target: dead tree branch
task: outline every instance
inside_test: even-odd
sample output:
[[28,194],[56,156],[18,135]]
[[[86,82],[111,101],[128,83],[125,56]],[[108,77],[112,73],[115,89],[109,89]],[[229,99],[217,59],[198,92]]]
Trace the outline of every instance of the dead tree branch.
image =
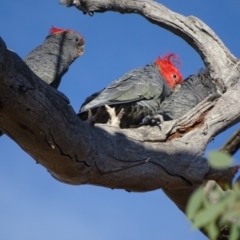
[[226,142],[221,148],[221,149],[219,150],[224,151],[230,154],[231,155],[233,155],[239,150],[240,146],[240,129],[238,129]]
[[[212,30],[200,20],[193,16],[185,17],[171,11],[160,4],[150,0],[61,0],[62,5],[75,6],[80,10],[91,15],[95,12],[116,11],[123,13],[136,13],[141,15],[151,22],[172,32],[185,40],[198,52],[211,73],[213,79],[221,93],[226,86],[227,90],[221,98],[212,102],[205,100],[180,119],[163,123],[162,130],[154,127],[143,127],[136,129],[120,129],[103,125],[92,126],[80,121],[66,97],[40,80],[15,53],[7,50],[5,43],[0,39],[0,129],[14,140],[25,151],[48,170],[54,177],[63,182],[71,184],[90,184],[113,188],[119,188],[131,191],[147,191],[162,188],[180,209],[184,210],[191,191],[205,180],[206,175],[210,179],[215,180],[216,175],[211,173],[207,161],[203,156],[206,146],[216,135],[240,121],[240,80],[239,60],[234,57]],[[226,175],[222,174],[223,180]]]
[[[102,13],[108,11],[114,11],[127,14],[134,13],[138,14],[142,16],[152,23],[168,30],[182,38],[199,53],[204,63],[210,69],[213,79],[224,80],[225,84],[230,85],[232,84],[232,80],[239,76],[239,65],[236,65],[238,61],[230,52],[214,32],[214,31],[199,19],[193,16],[185,17],[177,13],[170,10],[157,2],[150,0],[126,0],[128,1],[120,0],[60,0],[60,3],[69,7],[74,6],[81,11],[90,15],[93,16],[94,12]],[[219,87],[222,88],[221,83]],[[217,57],[221,55],[221,58]]]
[[[226,120],[221,117],[226,111],[222,107],[229,99],[232,104],[235,100],[230,100],[228,95],[234,88],[238,88],[238,84],[234,85],[239,79],[239,62],[224,45],[218,37],[205,23],[193,16],[185,17],[177,13],[171,11],[160,4],[150,0],[130,0],[126,1],[106,0],[61,0],[60,2],[68,7],[75,6],[80,10],[91,15],[95,12],[116,11],[122,13],[136,13],[141,15],[151,22],[170,31],[184,39],[187,42],[199,53],[205,65],[210,71],[217,87],[222,93],[225,86],[228,88],[228,93],[224,94],[221,99],[210,106],[205,102],[207,111],[200,111],[204,109],[203,102],[181,119],[171,123],[166,123],[163,129],[167,132],[160,136],[150,131],[140,130],[131,137],[132,140],[155,142],[160,141],[163,145],[165,141],[173,142],[177,145],[177,139],[182,142],[194,148],[193,143],[199,142],[200,143],[195,152],[197,154],[202,154],[208,142],[216,135],[231,125],[239,121],[239,109],[236,111],[231,108],[231,112],[236,116],[231,119],[227,120],[228,124],[220,127]],[[187,188],[176,189],[164,188],[164,192],[173,200],[182,211],[184,211],[189,197],[197,185]],[[239,148],[239,133],[237,133],[221,148],[232,154]],[[232,180],[233,175],[230,174],[228,181]],[[196,134],[197,130],[201,130],[202,136],[200,133]],[[141,140],[143,136],[145,140]],[[202,145],[200,142],[204,142]]]
[[[0,79],[0,129],[15,141],[37,161],[48,169],[52,175],[61,181],[73,184],[91,184],[114,188],[122,188],[132,191],[146,191],[160,188],[173,189],[185,188],[202,182],[209,169],[206,161],[202,156],[206,144],[217,134],[239,120],[240,116],[240,107],[238,103],[240,84],[237,84],[226,92],[222,98],[214,102],[202,102],[185,117],[175,121],[164,123],[162,132],[158,128],[144,127],[137,129],[121,129],[105,126],[92,127],[80,121],[64,96],[38,79],[28,68],[16,54],[6,49],[5,43],[1,40]],[[229,110],[229,104],[235,109],[234,113]]]

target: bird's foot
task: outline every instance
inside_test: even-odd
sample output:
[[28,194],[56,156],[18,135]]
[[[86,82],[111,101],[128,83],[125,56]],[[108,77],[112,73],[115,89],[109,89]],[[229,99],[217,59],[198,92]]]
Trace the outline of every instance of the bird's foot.
[[114,106],[113,108],[112,108],[107,105],[105,105],[106,110],[108,113],[110,117],[107,123],[108,125],[116,127],[120,127],[121,119],[124,114],[124,109],[122,108],[120,112],[119,112],[117,116],[116,113]]
[[88,124],[94,126],[97,121],[98,118],[101,111],[101,108],[98,108],[96,113],[97,114],[93,115],[91,109],[88,110],[88,119],[86,121]]

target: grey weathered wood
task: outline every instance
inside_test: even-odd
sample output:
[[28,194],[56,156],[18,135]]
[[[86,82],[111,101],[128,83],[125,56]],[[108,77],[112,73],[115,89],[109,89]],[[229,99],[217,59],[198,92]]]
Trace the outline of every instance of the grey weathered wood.
[[206,175],[210,179],[214,179],[216,175],[211,175],[207,160],[202,157],[207,144],[214,137],[240,120],[240,79],[239,60],[234,56],[230,52],[212,30],[200,20],[192,16],[186,17],[171,11],[160,4],[150,0],[62,0],[61,2],[69,6],[75,6],[80,10],[91,14],[95,12],[116,11],[123,13],[136,13],[141,15],[151,22],[167,29],[187,41],[200,55],[205,64],[209,69],[221,93],[226,86],[227,90],[221,98],[212,102],[207,99],[201,103],[180,119],[169,122],[164,122],[160,131],[157,127],[143,127],[136,129],[120,129],[103,125],[98,125],[94,127],[80,121],[65,96],[38,79],[28,68],[16,54],[6,49],[5,43],[1,40],[0,47],[0,128],[38,162],[45,167],[53,176],[61,181],[72,184],[90,184],[113,188],[122,188],[131,191],[147,191],[162,188],[180,209],[184,210],[189,196],[193,189],[205,180]]
[[[102,126],[93,127],[79,120],[72,108],[63,96],[54,89],[38,79],[28,68],[16,54],[6,49],[3,41],[1,41],[0,82],[0,122],[1,130],[15,141],[38,162],[44,166],[57,178],[62,181],[73,184],[85,183],[114,188],[123,188],[133,191],[144,191],[156,189],[163,187],[176,188],[186,187],[192,184],[201,182],[209,167],[203,157],[195,154],[196,148],[189,149],[192,147],[179,139],[167,142],[149,141],[149,136],[159,133],[160,139],[168,133],[158,129],[146,128],[145,135],[143,130],[129,129],[121,130],[117,128]],[[182,150],[189,154],[186,161],[182,161]],[[176,132],[170,128],[169,132]],[[174,127],[178,127],[175,122]]]
[[230,154],[231,155],[233,155],[239,150],[240,146],[240,129],[238,129],[225,143],[221,148],[220,150],[224,151]]
[[[188,146],[188,152],[200,156],[202,155],[208,142],[220,132],[239,121],[239,109],[237,102],[239,95],[239,82],[234,86],[239,78],[239,60],[233,56],[214,32],[205,24],[200,20],[193,16],[185,17],[177,13],[171,11],[160,4],[150,0],[131,0],[125,1],[117,0],[62,0],[61,3],[70,6],[76,6],[78,9],[91,15],[95,12],[116,11],[123,13],[136,13],[141,15],[151,22],[169,30],[181,37],[191,45],[200,55],[205,64],[210,70],[215,81],[220,90],[224,88],[221,83],[228,87],[228,92],[223,95],[221,99],[217,102],[209,104],[205,101],[206,107],[205,113],[204,111],[203,102],[181,119],[174,122],[166,123],[162,126],[163,131],[159,134],[155,131],[141,129],[133,130],[131,138],[142,142],[146,141],[151,142],[163,142],[160,145],[164,146],[164,141],[169,141],[173,143],[172,147],[180,147],[184,153],[184,147]],[[195,187],[194,187],[183,189],[176,189],[164,188],[165,193],[184,211],[188,198]],[[183,153],[181,162],[187,160]],[[238,108],[233,110],[232,104]],[[198,112],[199,107],[204,112]],[[206,109],[213,108],[210,112]],[[199,171],[196,168],[193,172]],[[145,140],[142,140],[143,136]]]
[[240,117],[240,107],[238,103],[240,83],[238,83],[231,87],[218,101],[212,102],[204,101],[182,118],[178,120],[164,123],[162,127],[162,131],[157,128],[145,127],[138,129],[120,129],[102,125],[94,127],[80,121],[66,99],[54,89],[38,79],[28,68],[16,54],[6,49],[5,44],[1,40],[1,48],[0,103],[1,109],[0,122],[1,130],[15,141],[38,162],[44,166],[57,178],[62,181],[73,184],[85,183],[114,188],[122,188],[132,191],[146,191],[160,188],[171,189],[185,188],[202,182],[209,169],[206,160],[202,157],[206,144],[217,134],[238,121]]
[[91,16],[96,12],[116,11],[122,13],[135,13],[142,16],[152,23],[157,25],[170,31],[182,38],[199,53],[205,65],[209,67],[213,77],[216,79],[224,79],[225,84],[229,85],[233,82],[228,79],[235,79],[239,74],[239,65],[235,65],[238,61],[225,46],[212,29],[199,19],[193,16],[184,17],[184,16],[170,10],[161,4],[151,0],[60,0],[60,3],[69,7],[74,6],[81,11],[90,14]]

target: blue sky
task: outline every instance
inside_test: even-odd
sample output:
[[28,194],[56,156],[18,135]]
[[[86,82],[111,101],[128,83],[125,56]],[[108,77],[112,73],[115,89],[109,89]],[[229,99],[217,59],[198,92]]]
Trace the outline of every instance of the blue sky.
[[[112,190],[100,187],[90,186],[74,186],[62,184],[51,177],[44,168],[39,165],[8,137],[4,136],[0,138],[1,155],[0,160],[0,239],[9,240],[44,239],[59,240],[74,239],[89,240],[143,240],[147,239],[156,240],[193,239],[197,240],[206,239],[200,232],[191,230],[191,225],[187,219],[167,197],[160,190],[146,193],[128,193],[123,190]],[[178,53],[182,61],[181,71],[185,77],[198,71],[203,65],[201,59],[191,47],[181,39],[173,34],[150,23],[138,15],[122,15],[118,13],[95,14],[93,18],[85,15],[73,8],[67,8],[58,4],[58,0],[52,1],[47,0],[37,1],[28,0],[22,1],[4,1],[0,9],[0,35],[4,40],[9,48],[13,50],[23,58],[34,48],[42,43],[52,25],[58,27],[73,29],[85,36],[85,54],[75,61],[61,83],[59,90],[68,96],[74,109],[78,111],[81,104],[87,96],[96,91],[101,89],[131,69],[142,66],[155,60],[157,56],[170,52]],[[162,4],[186,16],[193,15],[198,17],[210,26],[219,36],[234,55],[240,57],[239,43],[240,35],[238,24],[240,20],[240,0],[211,0],[183,0],[179,1],[169,0],[162,0]],[[237,127],[235,126],[219,136],[209,145],[207,149],[218,149]],[[234,159],[240,159],[240,155],[236,154]]]

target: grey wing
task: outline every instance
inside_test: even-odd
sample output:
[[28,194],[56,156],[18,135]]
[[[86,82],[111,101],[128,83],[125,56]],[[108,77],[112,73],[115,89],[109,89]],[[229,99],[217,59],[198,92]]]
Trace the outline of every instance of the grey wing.
[[178,92],[174,93],[163,102],[160,107],[165,119],[167,120],[172,119],[176,119],[184,115],[210,94],[216,94],[217,92],[215,85],[211,82],[211,80],[205,72],[196,75],[192,75],[187,78],[183,83],[181,86],[180,90]]
[[91,96],[87,97],[81,106],[79,111],[80,113],[82,108],[83,109],[87,104],[93,100],[99,95],[101,94],[101,92],[105,90],[105,88],[101,90],[92,94]]
[[102,106],[106,104],[108,105],[112,105],[125,103],[138,101],[142,100],[159,99],[163,91],[164,85],[164,81],[158,70],[155,65],[148,65],[141,68],[135,69],[125,74],[124,76],[113,82],[106,88],[101,91],[96,93],[91,96],[85,100],[86,103],[88,99],[92,99],[87,103],[81,107],[81,112],[86,111],[90,109]]
[[[46,52],[46,50],[42,45],[37,47],[28,54],[24,59],[24,61],[33,72],[40,78],[48,84],[54,83],[53,82],[57,76],[56,75],[56,67],[53,66],[57,66],[56,60],[54,56]],[[46,56],[48,56],[47,60]],[[59,78],[58,81],[60,81]]]
[[182,92],[173,94],[170,96],[164,101],[162,103],[160,107],[162,114],[163,112],[164,119],[168,120],[171,119],[176,119],[184,115],[185,114],[195,106],[199,103],[199,102],[198,98],[194,95],[194,93],[183,91]]

